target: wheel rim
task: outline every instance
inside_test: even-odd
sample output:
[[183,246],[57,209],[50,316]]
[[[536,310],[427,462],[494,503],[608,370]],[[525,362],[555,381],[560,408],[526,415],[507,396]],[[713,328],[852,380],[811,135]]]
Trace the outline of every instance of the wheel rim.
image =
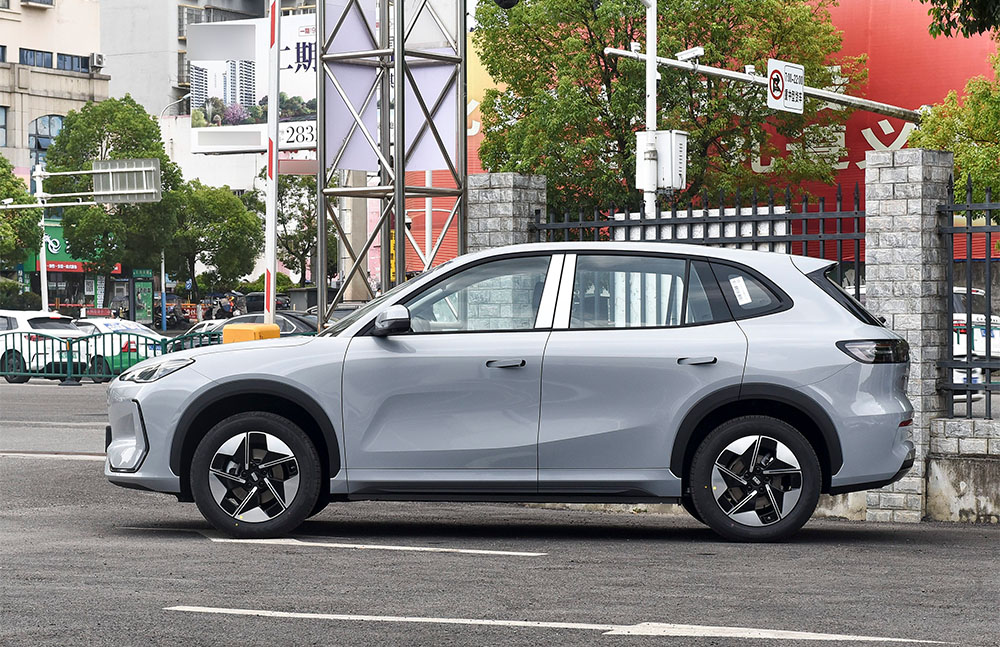
[[292,504],[299,487],[299,472],[297,460],[288,446],[274,435],[264,432],[252,431],[233,436],[219,447],[209,467],[209,485],[214,500],[227,515],[246,523],[259,523],[268,521],[280,515]]
[[759,527],[771,525],[782,520],[793,510],[800,497],[802,488],[802,469],[796,456],[787,445],[771,437],[759,435],[739,438],[722,450],[715,461],[712,472],[713,497],[724,514],[742,525]]

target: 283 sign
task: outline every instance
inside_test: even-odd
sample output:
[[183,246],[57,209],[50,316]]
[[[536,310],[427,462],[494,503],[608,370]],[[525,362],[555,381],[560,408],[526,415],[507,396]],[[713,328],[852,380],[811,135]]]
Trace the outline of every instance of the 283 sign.
[[292,122],[280,124],[280,140],[282,148],[298,145],[305,147],[311,147],[316,145],[316,126],[315,122]]

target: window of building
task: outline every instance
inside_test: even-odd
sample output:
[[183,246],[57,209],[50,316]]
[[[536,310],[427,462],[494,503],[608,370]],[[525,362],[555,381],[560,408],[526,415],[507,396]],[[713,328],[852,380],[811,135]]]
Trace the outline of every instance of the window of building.
[[57,56],[57,68],[61,70],[65,70],[85,73],[89,72],[89,61],[88,57],[60,53]]
[[[5,45],[0,45],[0,63],[5,62],[6,62],[6,55],[7,49]],[[0,0],[0,3],[2,3],[2,0]],[[0,4],[1,7],[3,5],[1,4]]]
[[9,9],[10,7],[9,0],[0,0],[0,9]]
[[178,9],[178,38],[186,38],[187,34],[187,25],[194,24],[205,22],[205,17],[202,9],[197,7],[190,7],[180,6]]
[[0,147],[7,147],[7,132],[6,128],[7,116],[7,107],[0,106]]
[[24,65],[49,68],[53,68],[53,57],[52,52],[48,52],[22,48],[20,50],[20,63]]
[[45,157],[52,142],[61,130],[63,121],[63,117],[59,115],[45,115],[30,122],[28,129],[28,146],[32,167],[36,164],[44,164]]

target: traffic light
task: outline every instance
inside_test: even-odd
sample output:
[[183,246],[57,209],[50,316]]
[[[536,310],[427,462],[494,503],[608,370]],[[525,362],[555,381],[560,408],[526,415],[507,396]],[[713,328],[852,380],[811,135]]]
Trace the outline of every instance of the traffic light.
[[500,8],[507,10],[512,8],[518,4],[519,0],[493,0]]

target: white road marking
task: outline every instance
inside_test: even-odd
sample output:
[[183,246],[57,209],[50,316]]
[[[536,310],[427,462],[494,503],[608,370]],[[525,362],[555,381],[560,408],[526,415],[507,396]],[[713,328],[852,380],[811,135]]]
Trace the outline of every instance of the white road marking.
[[105,455],[101,454],[92,453],[52,452],[22,452],[0,451],[0,457],[26,458],[43,459],[52,459],[105,462]]
[[256,539],[238,539],[217,537],[202,533],[213,542],[222,543],[255,544],[285,546],[319,547],[343,549],[443,553],[527,557],[536,557],[548,555],[543,552],[529,552],[477,549],[469,549],[417,546],[368,544],[358,544],[305,540],[290,538]]
[[710,626],[663,623],[645,623],[627,625],[531,621],[451,618],[309,613],[193,606],[172,606],[163,610],[193,613],[216,614],[280,618],[367,622],[486,626],[525,628],[562,629],[600,631],[605,635],[626,635],[692,637],[726,637],[780,640],[879,642],[930,644],[956,644],[936,641],[854,635],[832,634],[736,627]]

